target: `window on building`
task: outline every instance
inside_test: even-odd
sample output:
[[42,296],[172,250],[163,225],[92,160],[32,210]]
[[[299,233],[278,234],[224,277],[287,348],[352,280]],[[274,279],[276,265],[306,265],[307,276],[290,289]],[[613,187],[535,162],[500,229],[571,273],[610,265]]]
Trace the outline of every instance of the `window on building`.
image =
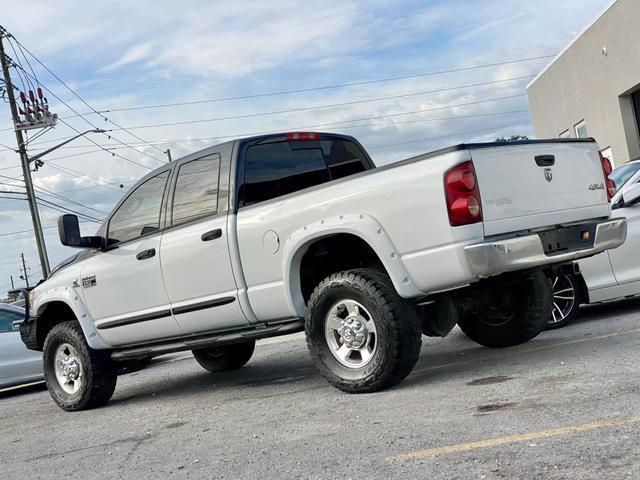
[[569,129],[568,129],[561,133],[560,132],[559,138],[565,138],[563,139],[570,138],[571,138],[571,133]]
[[172,225],[178,225],[198,218],[217,213],[218,205],[218,192],[220,161],[220,156],[216,154],[204,158],[191,161],[180,166],[178,172],[173,202],[172,219]]
[[631,95],[635,117],[636,124],[638,133],[640,134],[640,90],[637,90]]
[[588,136],[587,127],[585,122],[584,120],[574,126],[576,138],[588,138]]
[[153,232],[157,231],[159,227],[161,204],[169,172],[167,171],[149,179],[137,187],[120,206],[110,219],[108,230],[108,238],[111,243],[128,241]]

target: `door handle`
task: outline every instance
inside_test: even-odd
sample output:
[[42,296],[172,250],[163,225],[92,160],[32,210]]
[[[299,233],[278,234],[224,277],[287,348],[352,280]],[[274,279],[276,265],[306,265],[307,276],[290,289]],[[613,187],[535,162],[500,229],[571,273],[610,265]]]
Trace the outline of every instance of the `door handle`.
[[152,248],[137,253],[136,257],[138,260],[142,260],[154,257],[156,252],[154,248]]
[[203,233],[201,236],[201,240],[204,241],[208,241],[216,239],[221,237],[222,235],[222,230],[219,228]]

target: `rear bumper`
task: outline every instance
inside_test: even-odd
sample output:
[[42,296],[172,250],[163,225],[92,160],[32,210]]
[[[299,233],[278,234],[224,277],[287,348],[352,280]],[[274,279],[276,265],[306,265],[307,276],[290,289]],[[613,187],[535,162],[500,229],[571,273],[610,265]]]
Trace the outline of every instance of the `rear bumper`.
[[586,249],[578,249],[550,255],[545,254],[540,236],[535,234],[474,244],[465,247],[465,256],[471,273],[477,278],[484,278],[503,273],[553,264],[568,262],[591,256],[606,250],[618,247],[626,240],[627,223],[625,218],[618,218],[597,223],[595,227],[595,238],[592,246]]

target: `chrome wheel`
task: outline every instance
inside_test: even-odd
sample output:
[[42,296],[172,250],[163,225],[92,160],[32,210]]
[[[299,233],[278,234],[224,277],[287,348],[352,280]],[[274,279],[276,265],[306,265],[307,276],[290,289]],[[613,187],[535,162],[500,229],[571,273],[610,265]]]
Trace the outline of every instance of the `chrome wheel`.
[[61,388],[68,394],[74,395],[81,388],[83,380],[82,371],[82,365],[80,356],[74,347],[67,343],[63,343],[57,348],[54,359],[54,368],[56,378]]
[[343,365],[349,368],[361,368],[370,363],[377,349],[377,332],[375,324],[371,315],[361,304],[353,300],[346,299],[338,302],[330,309],[325,321],[325,337],[333,356]]
[[555,277],[552,284],[553,288],[553,302],[551,319],[549,321],[550,324],[555,324],[564,321],[570,314],[577,300],[576,289],[571,279],[565,275],[560,275],[562,276]]

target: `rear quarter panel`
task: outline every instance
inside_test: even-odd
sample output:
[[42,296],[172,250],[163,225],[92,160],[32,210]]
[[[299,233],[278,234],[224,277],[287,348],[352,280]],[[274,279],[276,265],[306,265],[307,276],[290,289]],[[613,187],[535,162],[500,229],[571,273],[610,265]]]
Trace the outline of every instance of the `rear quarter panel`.
[[[404,273],[391,275],[395,286],[403,296],[418,296],[426,292],[447,289],[467,283],[471,277],[461,247],[483,238],[482,224],[450,228],[444,194],[443,173],[452,166],[469,159],[469,151],[463,150],[448,153],[434,158],[418,157],[394,166],[383,167],[265,202],[242,208],[238,212],[237,222],[239,251],[251,304],[258,318],[264,320],[303,314],[300,302],[295,300],[299,292],[290,292],[287,272],[299,249],[287,246],[293,242],[305,248],[304,238],[312,239],[328,233],[354,233],[360,228],[362,239],[375,236],[374,225],[378,225],[391,246],[385,251],[376,251],[385,265],[399,262]],[[274,249],[274,234],[279,240],[279,245]],[[362,218],[360,227],[354,219]]]

